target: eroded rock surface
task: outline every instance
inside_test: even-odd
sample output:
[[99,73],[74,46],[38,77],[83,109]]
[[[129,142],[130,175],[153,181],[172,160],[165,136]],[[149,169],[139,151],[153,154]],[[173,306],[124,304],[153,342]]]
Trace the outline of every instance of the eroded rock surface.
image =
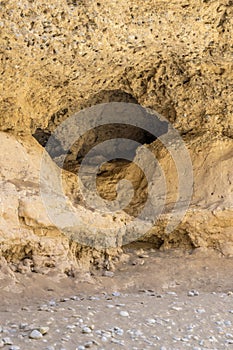
[[[231,1],[164,1],[121,1],[121,5],[113,1],[57,1],[51,4],[42,0],[36,2],[23,0],[17,2],[11,1],[1,1],[1,95],[0,108],[1,148],[0,156],[1,206],[0,228],[1,238],[1,251],[3,258],[20,270],[32,269],[45,272],[52,267],[69,274],[80,266],[88,268],[90,263],[105,264],[106,257],[117,251],[99,253],[93,248],[81,246],[72,234],[66,236],[49,220],[39,193],[40,169],[42,150],[31,135],[36,135],[39,142],[44,145],[51,134],[61,122],[81,109],[103,102],[125,102],[136,103],[159,112],[180,132],[190,153],[194,175],[194,192],[188,211],[179,226],[170,235],[164,231],[176,197],[177,181],[175,165],[168,153],[157,140],[148,142],[140,135],[142,143],[151,143],[148,147],[158,159],[165,173],[168,190],[165,209],[160,219],[143,239],[154,242],[156,247],[186,246],[191,247],[213,247],[228,255],[233,255],[232,174],[233,145],[232,141],[233,83],[232,44],[233,7]],[[113,199],[116,194],[115,183],[126,176],[133,184],[136,193],[131,207],[115,219],[128,221],[145,201],[148,188],[142,173],[131,164],[108,163],[98,179],[98,190],[107,199]],[[79,196],[75,174],[63,171],[63,183],[73,205]],[[94,145],[96,133],[88,135],[85,147]],[[114,241],[114,237],[109,237],[112,246],[119,246],[125,241],[121,239]],[[84,204],[81,211],[93,218],[94,214]],[[80,165],[76,163],[66,170],[73,171]],[[59,169],[51,162],[50,167],[56,173]],[[63,155],[59,144],[57,156]],[[106,226],[114,224],[109,217]]]

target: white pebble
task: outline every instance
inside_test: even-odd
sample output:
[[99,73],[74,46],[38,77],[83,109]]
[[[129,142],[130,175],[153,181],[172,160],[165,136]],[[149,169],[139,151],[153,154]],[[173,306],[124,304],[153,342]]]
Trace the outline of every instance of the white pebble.
[[92,332],[91,328],[86,326],[82,328],[82,333],[83,333],[87,334]]
[[151,318],[149,319],[147,319],[146,322],[148,324],[155,324],[156,322],[156,320]]
[[205,309],[196,309],[196,312],[201,314],[206,312]]
[[192,297],[197,296],[199,296],[199,292],[195,290],[192,290],[188,292],[188,296]]
[[175,306],[171,307],[171,309],[177,311],[181,311],[182,309],[182,307],[178,307]]
[[124,334],[124,330],[118,327],[114,327],[114,333],[121,336]]
[[120,316],[125,317],[129,317],[129,313],[126,311],[120,311]]
[[41,339],[43,336],[41,332],[37,330],[34,330],[30,333],[29,338],[34,339]]
[[2,340],[5,346],[6,345],[12,345],[13,343],[13,342],[10,338],[6,337],[7,338],[3,338]]
[[104,335],[101,339],[102,342],[107,342],[108,340]]

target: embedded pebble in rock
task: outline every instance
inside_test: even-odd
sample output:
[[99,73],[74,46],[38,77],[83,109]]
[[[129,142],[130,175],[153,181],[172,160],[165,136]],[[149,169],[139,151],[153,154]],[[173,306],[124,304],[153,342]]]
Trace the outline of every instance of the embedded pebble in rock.
[[20,347],[15,345],[13,345],[9,347],[9,350],[20,350]]

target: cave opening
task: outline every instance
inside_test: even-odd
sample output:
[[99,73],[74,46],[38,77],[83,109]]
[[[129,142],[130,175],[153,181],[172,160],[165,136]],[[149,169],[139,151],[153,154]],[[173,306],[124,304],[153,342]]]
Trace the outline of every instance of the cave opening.
[[[119,181],[125,179],[131,181],[134,191],[134,197],[130,203],[125,209],[125,212],[136,217],[141,209],[147,198],[147,191],[148,183],[143,172],[133,161],[139,145],[148,145],[154,142],[158,136],[165,134],[168,130],[168,123],[164,121],[158,121],[156,136],[148,131],[148,129],[133,125],[120,123],[111,123],[95,127],[85,133],[75,141],[68,150],[65,146],[65,142],[54,138],[53,143],[53,148],[49,150],[49,154],[56,164],[65,170],[75,174],[78,174],[81,165],[90,151],[97,146],[102,144],[106,141],[120,139],[133,140],[137,142],[129,146],[127,150],[118,142],[117,147],[120,149],[115,149],[113,153],[118,155],[111,157],[112,149],[109,149],[109,154],[105,155],[93,152],[92,156],[89,160],[87,167],[87,172],[91,172],[93,167],[97,164],[101,164],[98,171],[96,179],[97,190],[102,198],[110,201],[116,199],[117,195],[117,185]],[[116,102],[132,103],[141,107],[135,98],[130,94],[120,90],[112,90],[110,91],[102,91],[89,100],[84,104],[83,108],[87,108],[98,104]],[[51,117],[48,128],[44,129],[38,128],[33,135],[36,140],[44,147],[46,147],[48,140],[54,137],[53,132],[60,116],[60,122],[68,117],[68,108],[64,114],[64,109]],[[141,192],[142,184],[144,189],[143,193]],[[123,156],[127,153],[127,157]]]

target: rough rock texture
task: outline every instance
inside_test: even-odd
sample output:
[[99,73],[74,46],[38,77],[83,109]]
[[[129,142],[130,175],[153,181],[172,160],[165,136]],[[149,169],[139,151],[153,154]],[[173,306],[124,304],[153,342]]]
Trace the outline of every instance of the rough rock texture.
[[[89,269],[90,263],[100,267],[107,267],[109,263],[108,258],[109,255],[113,256],[119,253],[121,249],[98,250],[85,246],[81,246],[75,242],[70,240],[63,234],[57,228],[51,221],[46,210],[41,197],[39,184],[43,185],[43,179],[41,179],[40,169],[43,150],[32,137],[26,137],[17,140],[12,136],[6,133],[0,132],[0,138],[1,142],[0,165],[1,170],[0,179],[1,198],[0,203],[0,247],[2,257],[12,264],[12,267],[18,271],[25,273],[30,270],[42,273],[46,273],[52,268],[56,271],[65,273],[72,276],[77,271]],[[70,197],[77,195],[74,178],[72,174],[64,173],[64,181],[65,185],[64,190],[68,192]],[[58,167],[50,160],[50,170],[56,172]]]
[[[116,2],[112,1],[56,1],[52,3],[42,1],[21,0],[16,3],[12,0],[0,2],[1,14],[1,83],[0,120],[1,136],[0,170],[1,176],[1,215],[0,219],[1,251],[4,258],[14,263],[21,261],[22,270],[32,263],[35,270],[53,265],[70,274],[73,267],[84,255],[87,263],[100,256],[93,249],[83,248],[66,237],[47,219],[39,195],[39,172],[42,149],[30,135],[40,133],[45,140],[60,122],[81,109],[98,103],[115,101],[139,103],[143,106],[152,108],[166,117],[183,136],[191,155],[194,173],[194,194],[191,205],[182,223],[172,234],[166,236],[164,228],[170,206],[174,199],[174,178],[169,175],[174,166],[166,151],[155,141],[149,146],[164,167],[169,190],[167,205],[159,225],[153,228],[145,239],[154,241],[157,246],[211,246],[221,250],[225,254],[232,254],[233,236],[232,208],[233,106],[233,65],[232,61],[233,43],[232,35],[233,19],[233,5],[231,0],[195,1],[143,1],[137,0]],[[146,193],[145,182],[140,171],[132,170],[133,164],[105,165],[110,168],[110,178],[100,178],[99,190],[108,194],[107,198],[113,198],[115,189],[108,186],[126,174],[133,181],[136,192],[134,205],[125,215],[133,214],[142,203]],[[64,177],[68,192],[74,187],[75,177],[67,172]],[[16,139],[9,135],[15,133]]]
[[75,112],[84,106],[114,98],[109,91],[118,90],[131,94],[140,104],[153,108],[175,123],[181,132],[221,132],[232,136],[232,34],[233,9],[231,0],[201,1],[174,0],[170,1],[121,1],[121,5],[115,1],[57,1],[52,4],[42,0],[36,2],[23,0],[16,2],[12,1],[1,1],[1,45],[2,49],[1,82],[1,130],[24,131],[35,131],[37,127],[46,128],[50,120],[57,121],[63,114]]

